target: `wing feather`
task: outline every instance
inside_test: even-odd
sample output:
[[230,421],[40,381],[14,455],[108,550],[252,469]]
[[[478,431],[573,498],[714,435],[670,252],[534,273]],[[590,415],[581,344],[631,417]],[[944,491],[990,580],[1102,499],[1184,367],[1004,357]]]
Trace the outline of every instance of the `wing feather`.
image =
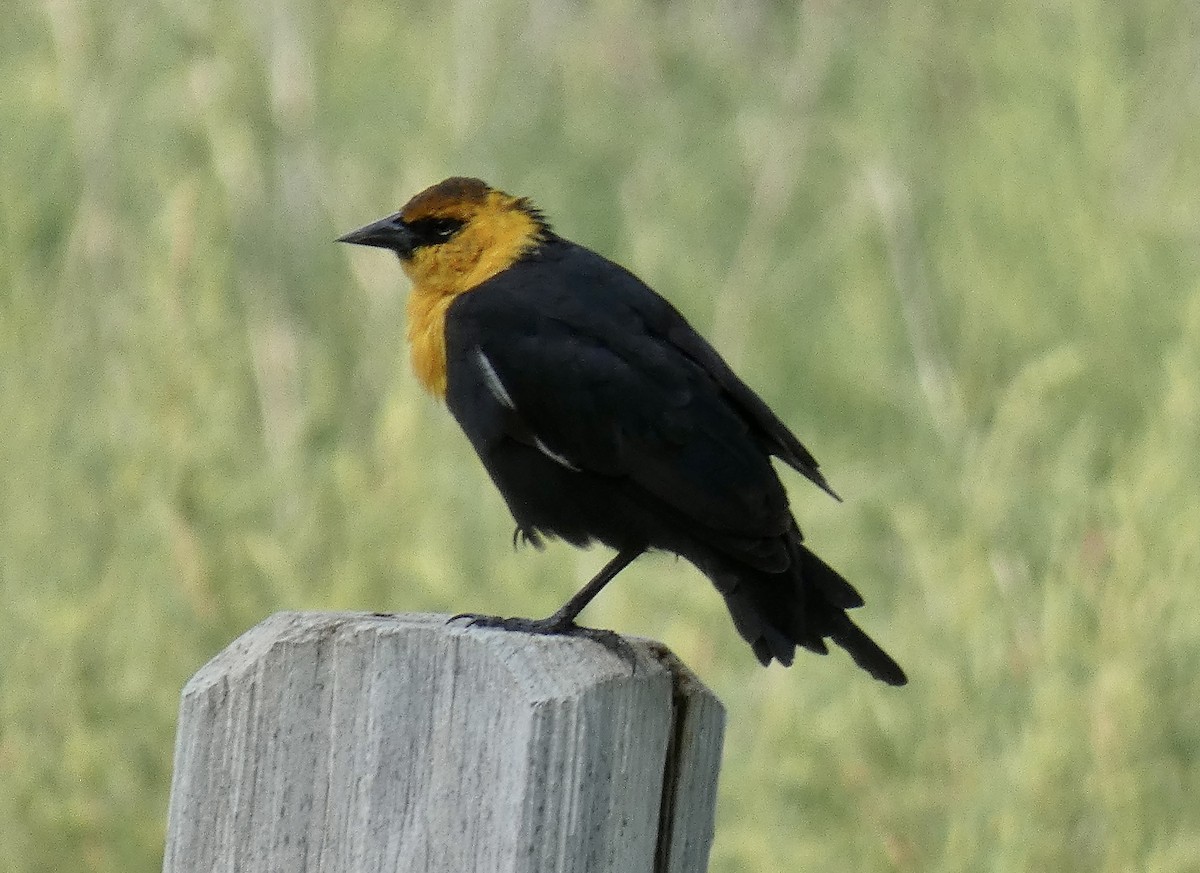
[[448,349],[477,350],[491,372],[484,376],[499,401],[511,400],[511,408],[498,418],[505,434],[537,447],[557,462],[600,475],[625,478],[690,519],[721,534],[750,537],[778,536],[791,524],[786,496],[768,457],[774,454],[826,488],[811,455],[670,304],[622,268],[581,247],[559,241],[543,256],[522,262],[454,301],[447,323]]

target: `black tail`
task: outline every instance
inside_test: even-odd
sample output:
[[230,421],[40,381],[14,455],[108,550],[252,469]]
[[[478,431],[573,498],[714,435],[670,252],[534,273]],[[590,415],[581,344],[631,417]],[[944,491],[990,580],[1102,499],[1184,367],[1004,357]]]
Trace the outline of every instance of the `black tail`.
[[849,653],[857,665],[879,680],[896,687],[908,683],[903,669],[846,615],[846,610],[863,605],[862,597],[845,579],[799,542],[798,535],[788,542],[793,564],[786,572],[776,574],[725,564],[716,573],[710,574],[723,594],[736,626],[765,666],[774,658],[790,667],[797,644],[822,655],[828,652],[824,639],[829,639]]
[[834,626],[829,635],[835,643],[849,653],[857,665],[879,680],[893,686],[902,686],[908,683],[907,677],[900,665],[864,632],[843,612],[838,616]]

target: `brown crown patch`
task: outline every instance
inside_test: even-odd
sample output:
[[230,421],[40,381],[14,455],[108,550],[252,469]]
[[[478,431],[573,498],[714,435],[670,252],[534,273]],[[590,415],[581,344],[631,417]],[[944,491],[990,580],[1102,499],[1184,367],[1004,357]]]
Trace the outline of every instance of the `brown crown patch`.
[[430,217],[450,217],[466,219],[484,202],[492,189],[480,179],[462,177],[451,177],[415,195],[401,210],[401,219],[407,223]]

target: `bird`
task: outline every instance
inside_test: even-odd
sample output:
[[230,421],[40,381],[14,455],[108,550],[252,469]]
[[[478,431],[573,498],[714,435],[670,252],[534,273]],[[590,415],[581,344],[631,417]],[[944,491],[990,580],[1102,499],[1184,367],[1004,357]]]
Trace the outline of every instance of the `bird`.
[[451,177],[415,195],[399,211],[341,236],[337,241],[391,250],[412,284],[407,310],[411,364],[422,387],[447,404],[515,518],[514,538],[541,547],[546,536],[583,548],[598,542],[616,551],[610,561],[555,613],[539,620],[464,613],[475,624],[529,633],[586,636],[611,646],[613,633],[578,625],[578,614],[612,579],[642,554],[653,551],[675,554],[694,565],[721,593],[736,628],[762,664],[792,665],[797,646],[824,655],[831,640],[873,677],[895,687],[908,682],[904,670],[846,614],[864,602],[854,587],[807,547],[771,458],[777,458],[839,501],[811,453],[671,303],[622,266],[555,233],[544,213],[527,198],[510,195],[475,178]]

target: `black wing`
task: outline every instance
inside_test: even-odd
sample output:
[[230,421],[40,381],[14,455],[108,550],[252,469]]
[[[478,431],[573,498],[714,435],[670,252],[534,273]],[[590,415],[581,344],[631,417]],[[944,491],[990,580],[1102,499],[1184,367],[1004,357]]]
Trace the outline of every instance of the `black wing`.
[[767,450],[817,485],[837,500],[842,500],[826,481],[815,458],[757,394],[738,377],[710,344],[701,336],[675,311],[675,318],[667,328],[667,338],[678,348],[702,366],[726,393],[729,398],[755,427]]

